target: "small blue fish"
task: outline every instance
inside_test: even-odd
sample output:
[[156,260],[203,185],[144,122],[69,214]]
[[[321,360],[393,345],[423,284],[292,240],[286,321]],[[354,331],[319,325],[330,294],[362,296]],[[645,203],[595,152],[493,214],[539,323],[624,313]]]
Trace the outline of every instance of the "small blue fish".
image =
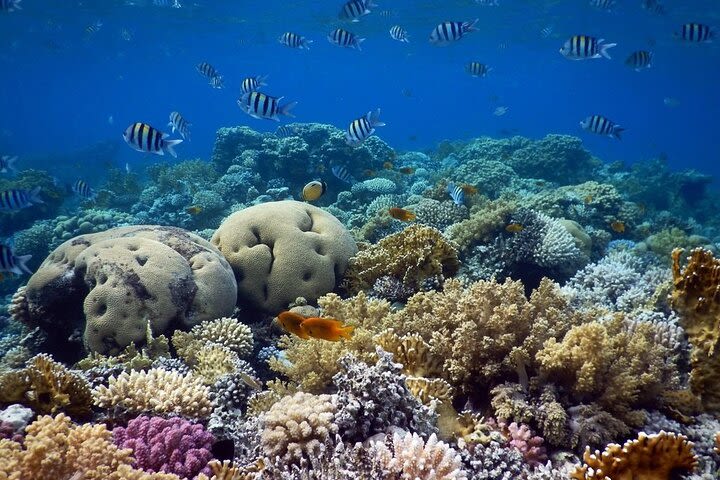
[[72,186],[72,191],[82,198],[89,200],[94,200],[98,194],[83,180],[79,178]]
[[39,196],[41,188],[37,187],[32,190],[20,189],[11,189],[0,192],[0,211],[17,211],[31,206],[35,204],[41,204],[45,203]]
[[452,182],[448,184],[447,190],[449,195],[453,201],[458,207],[464,205],[465,198],[465,194],[461,186],[457,186]]
[[0,173],[6,173],[10,172],[15,174],[17,171],[14,165],[18,158],[17,156],[9,156],[5,155],[0,157]]
[[345,183],[352,184],[356,181],[352,175],[348,171],[344,166],[336,165],[331,168],[333,175]]
[[24,273],[33,274],[26,265],[26,262],[31,259],[32,255],[15,256],[12,246],[3,244],[0,244],[0,272],[7,272],[21,275]]

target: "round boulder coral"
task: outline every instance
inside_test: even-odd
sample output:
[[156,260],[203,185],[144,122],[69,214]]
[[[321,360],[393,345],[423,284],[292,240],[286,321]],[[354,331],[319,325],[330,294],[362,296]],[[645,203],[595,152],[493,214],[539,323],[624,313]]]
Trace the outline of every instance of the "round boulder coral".
[[225,219],[210,241],[221,251],[232,267],[238,284],[238,304],[270,313],[276,313],[284,309],[299,296],[312,302],[322,295],[332,291],[343,275],[349,260],[357,251],[357,246],[351,235],[335,217],[321,209],[305,203],[290,200],[260,204],[237,212]]
[[134,226],[116,228],[99,233],[79,236],[64,243],[52,252],[29,280],[24,294],[21,320],[41,327],[52,334],[48,348],[62,357],[68,354],[65,338],[77,336],[74,331],[82,331],[86,349],[105,354],[116,354],[129,344],[146,340],[149,329],[153,335],[168,333],[177,327],[188,327],[232,313],[237,291],[232,269],[219,252],[206,240],[179,228],[158,226]]

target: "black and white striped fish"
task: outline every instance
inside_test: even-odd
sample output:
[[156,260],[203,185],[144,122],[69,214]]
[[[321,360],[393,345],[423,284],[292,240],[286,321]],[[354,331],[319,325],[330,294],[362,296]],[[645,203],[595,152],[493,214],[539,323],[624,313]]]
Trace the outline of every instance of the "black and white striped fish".
[[95,198],[97,194],[84,180],[79,179],[73,183],[72,187],[72,191],[82,198],[91,200]]
[[447,187],[447,191],[450,197],[457,206],[461,206],[464,205],[465,197],[465,193],[461,186],[458,186],[451,182]]
[[642,8],[653,14],[658,15],[663,15],[666,13],[665,6],[657,0],[642,0]]
[[637,71],[641,71],[642,69],[646,69],[651,67],[652,57],[653,56],[652,52],[641,50],[633,52],[629,55],[625,62],[625,65]]
[[331,168],[332,173],[335,177],[346,183],[351,184],[355,183],[356,181],[355,179],[344,166],[336,165]]
[[603,44],[604,39],[598,39],[594,37],[585,35],[575,35],[568,39],[560,50],[560,54],[569,59],[574,60],[580,60],[604,57],[611,60],[611,58],[607,51],[611,48],[616,46],[616,43]]
[[361,17],[370,13],[369,8],[373,8],[378,5],[373,4],[371,0],[348,0],[343,6],[339,14],[339,18],[343,20],[349,20],[353,22],[358,22]]
[[161,7],[183,8],[179,0],[153,0],[153,5]]
[[430,43],[439,46],[447,45],[460,39],[467,33],[477,30],[475,26],[478,21],[476,18],[473,22],[452,21],[448,21],[438,24],[432,31],[430,35]]
[[172,127],[172,133],[179,132],[183,139],[189,140],[190,134],[190,128],[191,124],[177,111],[170,112],[168,126]]
[[466,70],[471,76],[476,77],[484,77],[493,69],[484,64],[479,62],[474,61],[466,64]]
[[337,28],[328,34],[327,38],[329,42],[339,46],[361,50],[360,44],[366,39],[364,38],[358,38],[357,36],[350,32],[341,28]]
[[201,62],[196,66],[196,70],[201,74],[209,79],[211,79],[219,75],[219,72],[215,68],[215,67],[207,62]]
[[590,5],[595,8],[606,11],[611,11],[616,5],[616,0],[590,0]]
[[285,138],[297,135],[297,128],[286,125],[281,125],[275,130],[275,135],[280,138]]
[[0,192],[0,211],[17,211],[31,206],[37,204],[41,204],[45,203],[40,197],[40,187],[36,187],[32,190],[22,189],[11,189]]
[[219,75],[218,76],[212,77],[209,82],[212,87],[216,89],[222,89],[224,86],[224,80],[223,76]]
[[102,22],[98,20],[98,21],[95,22],[85,27],[84,31],[87,36],[91,36],[96,34],[100,31],[103,26]]
[[25,265],[31,259],[32,255],[26,255],[18,256],[14,254],[12,246],[3,244],[0,244],[0,272],[6,272],[21,275],[24,273],[30,274],[34,273]]
[[292,48],[305,49],[309,49],[310,45],[313,41],[292,32],[284,32],[278,39],[279,43]]
[[298,102],[291,102],[281,106],[278,102],[284,97],[273,97],[260,92],[245,92],[237,102],[238,106],[245,112],[251,116],[258,119],[267,119],[279,121],[279,115],[294,117],[289,111],[296,106]]
[[580,122],[582,128],[587,131],[601,135],[608,136],[620,140],[620,133],[625,130],[624,128],[603,116],[599,115],[592,115]]
[[374,133],[377,126],[383,126],[386,124],[379,120],[380,111],[379,107],[377,110],[369,112],[364,116],[354,120],[350,123],[346,132],[346,143],[351,146],[358,146]]
[[687,23],[682,26],[679,34],[676,33],[676,37],[678,37],[685,41],[696,43],[712,42],[716,34],[714,28],[704,24],[696,23]]
[[125,140],[133,149],[142,152],[153,153],[159,155],[164,155],[166,151],[176,159],[177,155],[173,148],[176,145],[183,142],[183,139],[166,140],[169,134],[161,132],[155,128],[145,123],[137,122],[129,126],[122,135]]
[[266,76],[255,76],[253,77],[247,77],[242,81],[241,86],[241,93],[246,93],[259,90],[263,86],[267,85],[265,82]]
[[389,32],[392,39],[402,42],[409,43],[409,37],[407,31],[399,25],[395,25],[390,28]]
[[0,9],[1,11],[12,12],[17,10],[21,10],[20,4],[21,0],[0,0]]
[[10,172],[15,174],[17,171],[14,165],[18,158],[17,156],[9,156],[5,155],[0,157],[0,173],[6,173]]

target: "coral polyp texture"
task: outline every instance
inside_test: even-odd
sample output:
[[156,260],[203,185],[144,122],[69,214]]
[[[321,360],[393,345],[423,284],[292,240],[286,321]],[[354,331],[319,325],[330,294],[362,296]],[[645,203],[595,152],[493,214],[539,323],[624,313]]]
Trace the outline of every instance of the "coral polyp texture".
[[333,290],[344,274],[349,259],[357,250],[356,244],[349,232],[335,217],[323,210],[305,203],[294,201],[282,201],[261,204],[237,212],[225,219],[211,239],[232,266],[238,285],[238,304],[271,313],[278,313],[300,296],[312,301]]

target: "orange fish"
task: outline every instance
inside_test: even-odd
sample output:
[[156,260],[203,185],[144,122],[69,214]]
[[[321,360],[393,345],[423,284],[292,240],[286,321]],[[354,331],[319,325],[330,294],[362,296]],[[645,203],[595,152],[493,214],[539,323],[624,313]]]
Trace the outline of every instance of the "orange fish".
[[416,219],[416,215],[412,212],[398,207],[392,207],[387,211],[391,217],[404,222],[413,221]]
[[202,207],[195,205],[188,207],[185,209],[187,213],[191,214],[192,215],[197,215],[202,212]]
[[387,161],[383,163],[383,169],[388,170],[392,170],[394,167],[393,163],[389,161]]
[[303,339],[308,339],[310,338],[308,334],[301,325],[306,319],[306,317],[290,311],[284,311],[277,316],[278,320],[283,329]]
[[474,195],[478,193],[478,189],[474,186],[469,184],[463,184],[462,183],[461,188],[466,195]]
[[516,222],[513,222],[508,224],[505,228],[505,230],[509,233],[517,233],[521,232],[524,228],[525,227],[521,224]]
[[584,197],[584,202],[585,204],[589,204],[592,203],[593,199],[593,196],[589,194]]
[[400,168],[399,171],[400,173],[409,175],[414,173],[415,172],[415,168],[411,167],[402,167],[404,168]]
[[616,221],[611,222],[610,226],[613,231],[617,233],[624,233],[626,228],[626,226],[624,222],[618,220],[614,220]]
[[341,321],[330,318],[311,317],[304,320],[300,327],[310,336],[317,339],[322,339],[330,341],[339,341],[341,337],[349,340],[354,329],[354,326],[345,326]]
[[374,170],[370,169],[367,169],[363,171],[364,176],[370,177],[374,177],[376,176],[376,172]]

